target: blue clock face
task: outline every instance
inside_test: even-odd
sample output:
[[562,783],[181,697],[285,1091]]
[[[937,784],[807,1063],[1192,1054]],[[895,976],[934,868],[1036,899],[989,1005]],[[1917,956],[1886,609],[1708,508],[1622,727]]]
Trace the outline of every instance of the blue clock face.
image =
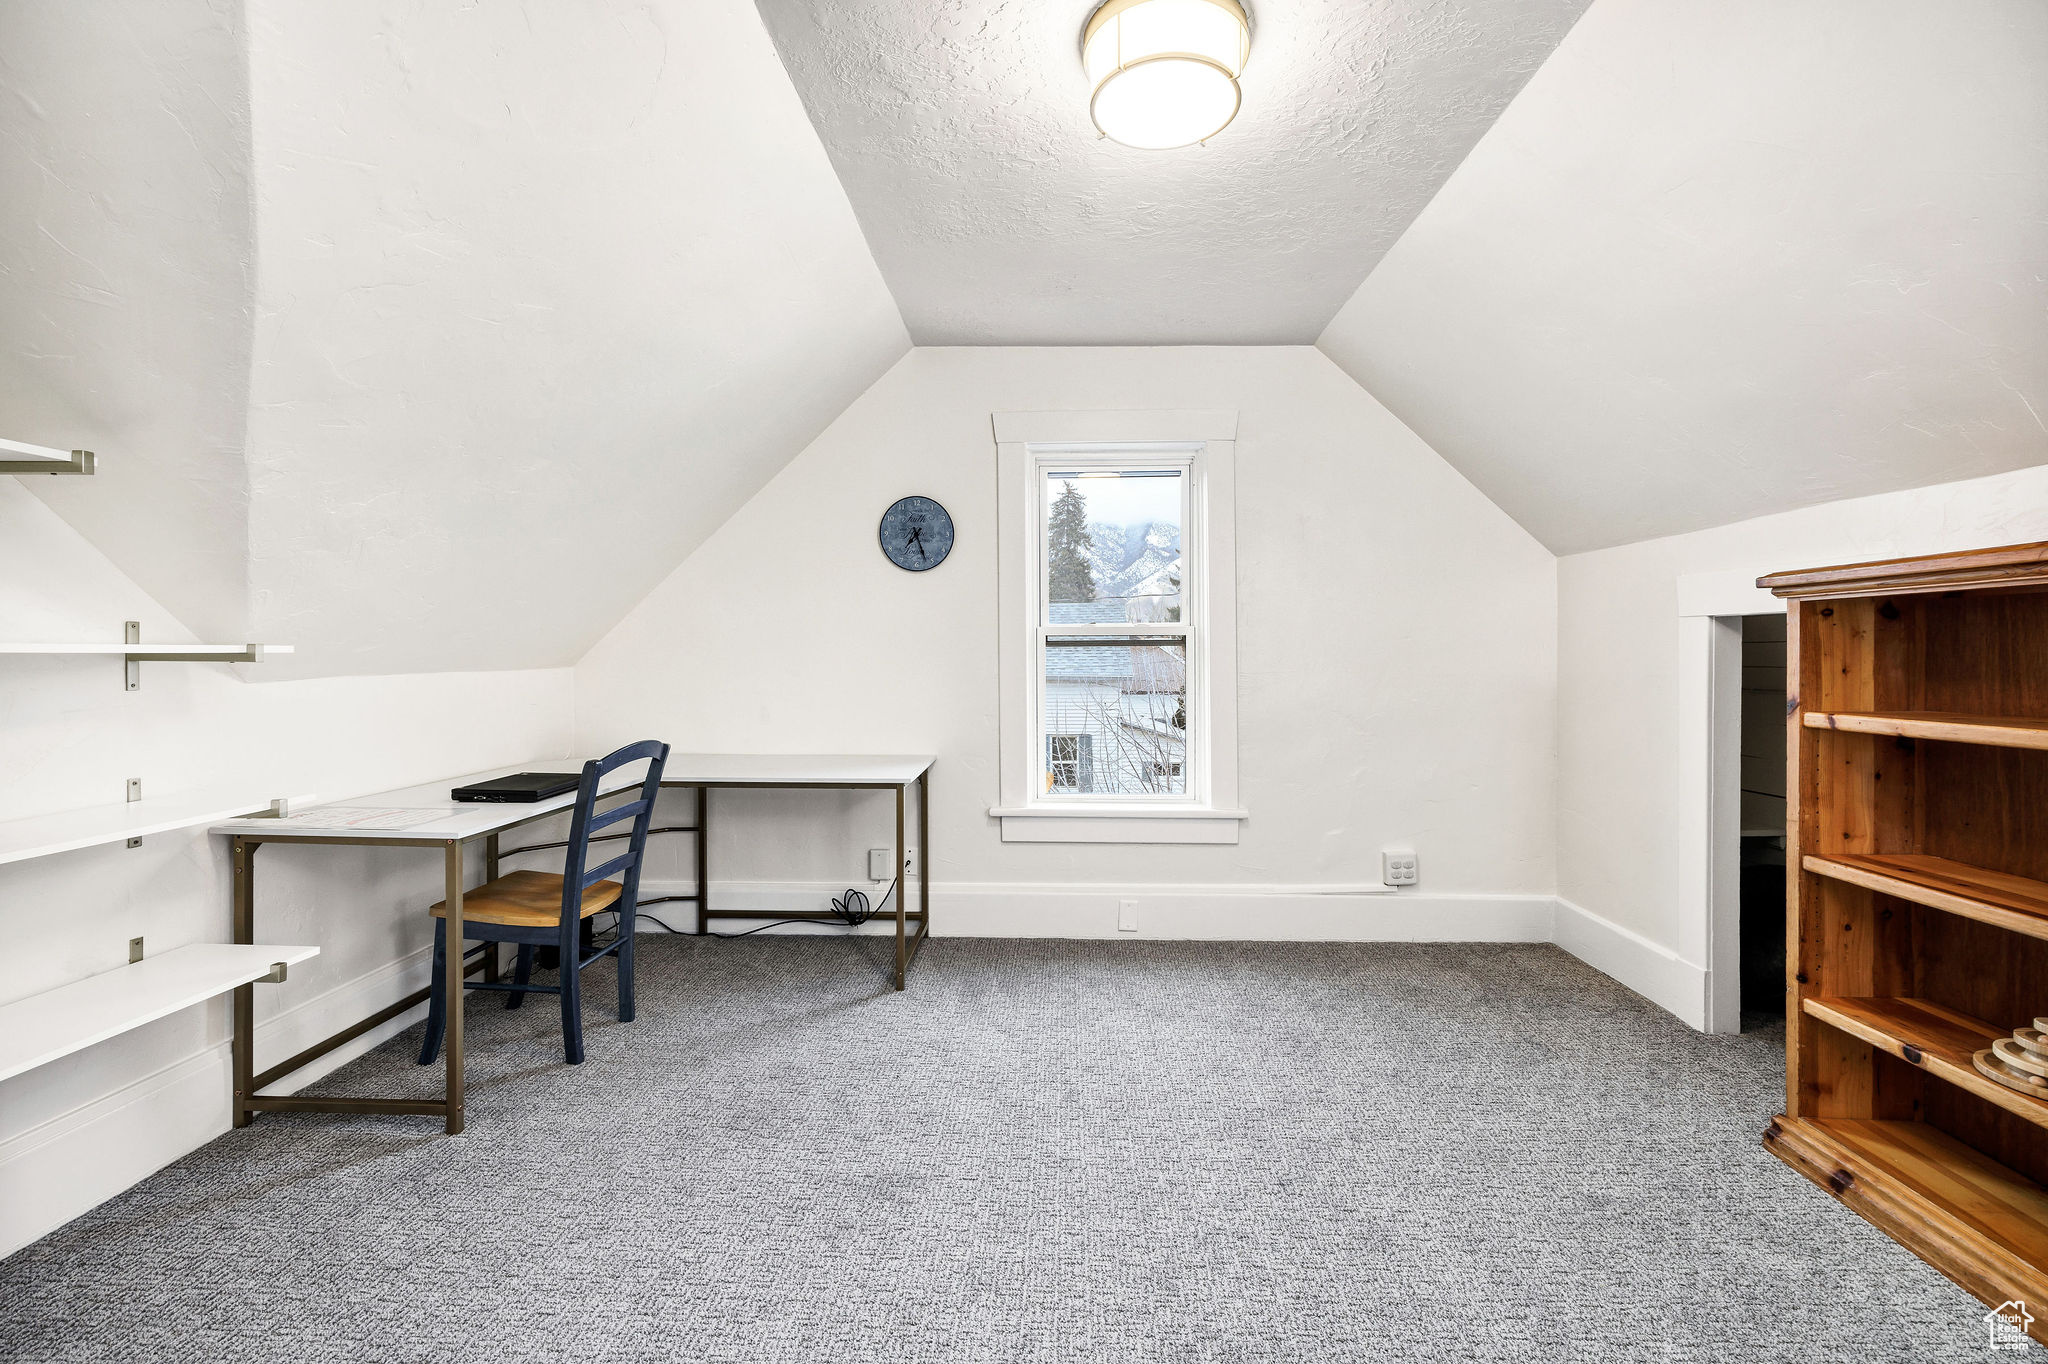
[[921,496],[910,496],[901,499],[888,508],[880,521],[879,538],[882,550],[898,567],[911,571],[924,571],[935,567],[946,559],[954,543],[954,527],[949,512],[935,500]]

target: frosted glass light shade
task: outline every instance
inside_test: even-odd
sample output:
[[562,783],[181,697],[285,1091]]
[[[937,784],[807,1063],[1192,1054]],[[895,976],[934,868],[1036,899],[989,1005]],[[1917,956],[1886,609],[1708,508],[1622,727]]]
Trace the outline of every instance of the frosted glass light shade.
[[1170,149],[1206,140],[1232,122],[1241,103],[1237,80],[1249,56],[1249,21],[1238,0],[1109,0],[1091,18],[1083,38],[1083,66],[1092,87],[1091,114],[1098,129],[1113,140],[1138,149]]

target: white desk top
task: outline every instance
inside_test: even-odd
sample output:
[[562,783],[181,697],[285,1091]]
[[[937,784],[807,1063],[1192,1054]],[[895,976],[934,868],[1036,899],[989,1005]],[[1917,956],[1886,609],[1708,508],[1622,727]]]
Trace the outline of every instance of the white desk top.
[[[520,772],[579,772],[584,759],[548,758],[357,798],[301,812],[286,820],[270,818],[239,819],[213,825],[213,833],[342,840],[372,839],[425,844],[480,837],[517,825],[535,816],[567,809],[574,805],[575,792],[532,803],[457,803],[448,797],[452,788]],[[664,783],[759,784],[789,787],[841,785],[851,783],[896,784],[913,782],[935,762],[930,755],[713,755],[672,753],[664,770]],[[347,822],[370,810],[418,810],[425,819],[407,828],[351,827]],[[635,785],[644,771],[635,763],[611,775],[605,791],[620,791]],[[322,813],[331,815],[333,823],[318,822]]]
[[[575,803],[575,791],[531,803],[455,802],[449,797],[452,789],[488,779],[525,772],[580,772],[583,759],[557,757],[531,761],[484,772],[445,778],[413,787],[363,796],[301,812],[288,819],[264,818],[236,819],[212,826],[212,833],[345,840],[373,839],[410,843],[435,844],[480,837],[509,828],[535,816],[568,809]],[[416,810],[429,818],[408,828],[355,827],[346,822],[370,810]],[[637,763],[612,774],[605,787],[607,793],[635,786],[642,774]],[[332,816],[332,824],[317,822],[322,815]]]
[[792,787],[854,783],[895,784],[913,782],[935,763],[933,755],[670,754],[663,773],[664,784],[694,784],[754,783]]

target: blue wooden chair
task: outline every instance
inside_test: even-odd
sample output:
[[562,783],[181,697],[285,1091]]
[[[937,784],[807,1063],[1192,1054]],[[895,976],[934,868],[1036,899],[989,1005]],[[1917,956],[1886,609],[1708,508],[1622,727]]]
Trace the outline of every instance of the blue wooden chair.
[[[464,895],[464,940],[518,944],[517,964],[512,982],[469,981],[467,988],[510,991],[506,1008],[516,1008],[528,992],[554,993],[560,995],[566,1062],[583,1062],[580,979],[581,970],[608,955],[617,955],[619,1018],[622,1022],[634,1019],[633,958],[638,887],[648,831],[669,747],[656,741],[641,741],[585,764],[573,811],[562,876],[523,870],[499,877]],[[436,920],[430,1011],[419,1064],[431,1064],[440,1052],[446,1025],[445,975],[447,943],[444,901],[431,908]],[[649,764],[636,798],[603,811],[596,810],[605,775],[640,760]],[[615,940],[586,956],[581,949],[583,920],[611,908],[620,914]],[[555,946],[562,966],[558,986],[530,984],[536,949]],[[589,866],[591,843],[628,839],[628,850],[595,868]],[[598,835],[598,831],[629,818],[633,821],[630,834]],[[606,879],[623,872],[623,881]]]

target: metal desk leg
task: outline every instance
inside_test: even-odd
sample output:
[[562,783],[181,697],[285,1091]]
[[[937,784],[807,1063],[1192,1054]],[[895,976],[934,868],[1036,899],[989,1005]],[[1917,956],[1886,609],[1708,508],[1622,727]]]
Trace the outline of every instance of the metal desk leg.
[[[231,1006],[231,1037],[233,1090],[232,1125],[237,1128],[248,1126],[254,1117],[247,1103],[253,1093],[253,985],[243,985],[233,990]],[[238,836],[232,839],[232,936],[235,944],[253,944],[253,859],[258,846]]]
[[697,932],[700,936],[708,933],[709,910],[708,859],[709,826],[708,821],[709,786],[698,786],[697,811],[696,876],[697,904]]
[[930,880],[929,876],[930,854],[929,816],[930,812],[929,779],[928,770],[918,777],[919,795],[918,803],[919,889],[921,925],[920,942],[930,934]]
[[[447,946],[443,986],[447,1003],[446,1036],[446,1133],[453,1136],[464,1130],[463,1099],[464,1003],[465,992],[463,899],[464,885],[462,842],[453,839],[445,844],[445,886]],[[564,970],[573,969],[573,963],[564,962]]]
[[896,881],[895,968],[895,989],[901,992],[905,987],[907,964],[906,941],[906,894],[902,881],[907,872],[905,830],[906,785],[898,784],[895,789],[895,855],[898,874]]

